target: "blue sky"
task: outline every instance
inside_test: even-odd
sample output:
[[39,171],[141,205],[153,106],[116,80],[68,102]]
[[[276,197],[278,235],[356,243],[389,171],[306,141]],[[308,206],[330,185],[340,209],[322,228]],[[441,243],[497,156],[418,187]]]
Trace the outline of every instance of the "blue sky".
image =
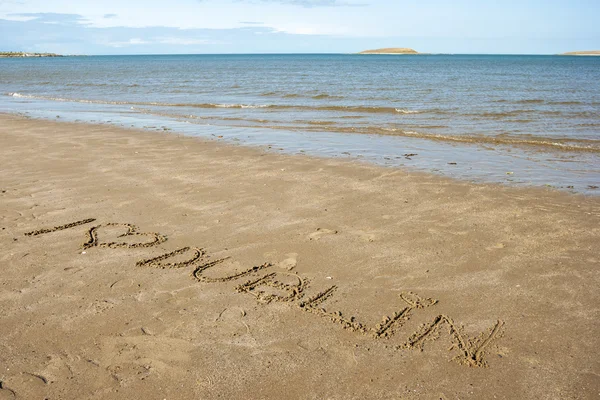
[[554,54],[567,51],[600,49],[600,0],[505,0],[501,1],[471,0],[169,0],[0,0],[0,51],[45,51],[67,54],[270,53],[344,53],[382,47],[412,47],[421,52],[448,53]]

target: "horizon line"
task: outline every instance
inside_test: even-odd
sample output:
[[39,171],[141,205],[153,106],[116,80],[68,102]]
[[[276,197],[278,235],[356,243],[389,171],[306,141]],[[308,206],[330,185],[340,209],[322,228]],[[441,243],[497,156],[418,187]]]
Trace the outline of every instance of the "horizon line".
[[0,51],[0,53],[11,53],[46,54],[55,54],[64,57],[83,57],[106,56],[178,56],[201,55],[350,55],[373,56],[411,56],[444,55],[476,55],[491,56],[495,55],[518,56],[582,56],[577,54],[555,53],[460,53],[438,52],[427,53],[427,52],[412,54],[395,54],[391,53],[373,54],[361,54],[358,52],[274,52],[240,53],[150,53],[133,53],[125,54],[121,53],[89,54],[63,54],[46,52],[32,51]]

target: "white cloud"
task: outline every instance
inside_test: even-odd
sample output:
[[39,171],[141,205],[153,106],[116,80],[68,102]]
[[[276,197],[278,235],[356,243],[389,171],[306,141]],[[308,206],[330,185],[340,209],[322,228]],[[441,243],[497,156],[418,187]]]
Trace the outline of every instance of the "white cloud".
[[116,48],[120,48],[135,45],[148,45],[153,43],[139,38],[133,38],[126,41],[110,42],[106,43],[106,45],[112,47]]
[[182,46],[205,45],[209,45],[224,44],[225,42],[215,40],[195,38],[176,37],[155,37],[147,39],[134,38],[124,41],[113,41],[102,43],[105,45],[116,48],[120,48],[132,46],[149,45],[167,45]]
[[[542,52],[540,44],[524,45],[524,40],[544,40],[549,52],[559,52],[574,48],[597,48],[600,30],[596,20],[600,10],[599,0],[549,1],[545,7],[539,7],[540,0],[511,0],[510,8],[500,2],[477,2],[473,0],[428,0],[423,2],[394,0],[177,0],[169,3],[164,0],[0,0],[0,46],[18,50],[32,49],[76,54],[85,53],[95,54],[141,52],[261,52],[320,51],[357,51],[372,47],[411,47],[430,52],[465,52],[482,51]],[[206,47],[213,44],[224,46]]]
[[281,33],[285,33],[295,35],[316,35],[339,36],[346,36],[352,33],[348,27],[344,26],[321,23],[280,23],[276,22],[272,24],[267,25],[272,28],[274,32]]
[[183,45],[185,46],[194,45],[222,44],[222,42],[206,39],[183,38],[177,37],[163,37],[159,38],[155,38],[155,43],[177,45]]
[[358,6],[362,6],[366,4],[362,3],[354,3],[350,1],[336,0],[235,0],[241,3],[249,3],[253,4],[264,3],[299,6],[308,8],[319,7],[339,7]]

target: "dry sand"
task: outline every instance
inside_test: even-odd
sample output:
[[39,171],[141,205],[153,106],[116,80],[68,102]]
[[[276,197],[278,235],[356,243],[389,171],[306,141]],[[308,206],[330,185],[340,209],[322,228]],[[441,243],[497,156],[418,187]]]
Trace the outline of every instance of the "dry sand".
[[600,199],[542,189],[521,189],[465,183],[422,174],[343,161],[284,155],[181,136],[97,126],[38,121],[3,114],[0,118],[0,399],[405,399],[597,399],[600,394],[599,285]]

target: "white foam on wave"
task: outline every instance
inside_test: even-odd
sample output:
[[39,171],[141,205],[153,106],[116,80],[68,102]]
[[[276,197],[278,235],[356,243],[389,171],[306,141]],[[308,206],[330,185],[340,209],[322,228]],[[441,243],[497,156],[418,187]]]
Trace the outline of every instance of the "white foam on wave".
[[255,105],[235,104],[213,104],[214,107],[219,108],[238,108],[245,109],[262,108],[269,107],[266,105]]
[[119,101],[98,100],[80,99],[73,99],[57,97],[44,96],[28,95],[15,92],[7,93],[8,96],[19,98],[26,98],[62,102],[73,102],[91,104],[125,105],[142,105],[168,107],[188,107],[219,108],[255,109],[260,108],[266,108],[270,105],[257,105],[235,104],[176,104],[156,102],[141,102]]
[[38,99],[43,100],[47,100],[65,102],[83,102],[94,103],[94,101],[88,100],[74,100],[56,97],[40,96],[23,94],[16,92],[12,93],[8,93],[7,95],[12,97],[21,98]]
[[20,98],[31,98],[32,96],[25,95],[20,93],[16,93],[16,92],[14,93],[7,93],[8,96]]
[[267,105],[241,105],[241,108],[265,108],[270,107]]
[[419,111],[411,110],[402,109],[396,108],[395,111],[402,114],[415,114],[419,113]]

